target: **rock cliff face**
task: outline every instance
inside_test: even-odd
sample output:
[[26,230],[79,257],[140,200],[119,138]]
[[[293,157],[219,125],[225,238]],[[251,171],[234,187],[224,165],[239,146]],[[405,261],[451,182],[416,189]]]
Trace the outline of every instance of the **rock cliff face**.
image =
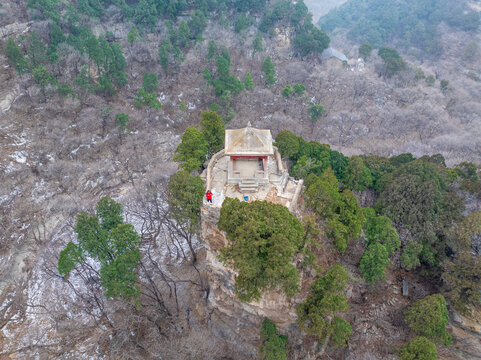
[[236,298],[234,286],[235,280],[235,272],[222,264],[217,258],[219,249],[227,245],[227,241],[223,233],[219,231],[216,225],[220,215],[219,208],[211,206],[205,206],[202,210],[202,237],[205,243],[206,253],[206,269],[209,278],[210,292],[208,298],[208,304],[212,311],[209,325],[213,331],[221,336],[232,339],[232,344],[248,358],[256,358],[260,343],[259,330],[262,319],[267,317],[274,321],[281,331],[286,332],[295,325],[296,320],[295,307],[295,298],[288,300],[284,294],[274,291],[266,293],[258,302],[244,303]]

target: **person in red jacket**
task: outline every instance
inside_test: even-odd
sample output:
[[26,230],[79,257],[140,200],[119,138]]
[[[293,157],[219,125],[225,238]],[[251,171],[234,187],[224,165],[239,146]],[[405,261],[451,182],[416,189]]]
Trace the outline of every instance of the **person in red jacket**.
[[208,202],[212,203],[212,197],[213,195],[211,191],[209,189],[206,193],[206,197],[207,201]]

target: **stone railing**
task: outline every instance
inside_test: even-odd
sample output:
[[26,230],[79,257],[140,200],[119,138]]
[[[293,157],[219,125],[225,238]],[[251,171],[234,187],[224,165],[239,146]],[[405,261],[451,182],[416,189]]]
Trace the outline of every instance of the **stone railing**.
[[289,209],[292,213],[297,207],[297,203],[303,187],[303,179],[300,179],[297,185],[295,193],[291,201],[289,208]]
[[274,155],[276,159],[278,170],[278,174],[282,174],[284,171],[284,167],[282,162],[282,158],[277,148],[278,147],[273,146],[274,151]]
[[211,157],[211,158],[208,165],[206,175],[206,181],[205,185],[207,190],[211,189],[212,172],[213,166],[214,168],[216,162],[223,156],[224,156],[225,149],[222,149]]

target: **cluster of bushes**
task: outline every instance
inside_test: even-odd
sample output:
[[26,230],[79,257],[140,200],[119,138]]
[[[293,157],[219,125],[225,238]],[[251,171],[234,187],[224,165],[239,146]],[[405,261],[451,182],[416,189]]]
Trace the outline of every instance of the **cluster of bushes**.
[[349,189],[340,190],[339,183],[334,174],[331,168],[326,168],[320,177],[312,173],[306,178],[305,185],[305,197],[306,205],[315,212],[318,218],[326,221],[325,225],[326,233],[334,241],[334,245],[339,252],[343,253],[346,249],[349,241],[360,236],[362,232],[362,227],[365,220],[364,215],[355,195]]
[[[306,179],[306,195],[311,197],[308,178],[313,174],[319,177],[330,167],[333,171],[337,180],[342,183],[342,188],[359,191],[371,189],[377,193],[378,199],[374,210],[375,214],[366,217],[377,219],[374,221],[384,221],[387,228],[392,228],[389,221],[410,231],[411,235],[401,257],[403,266],[408,269],[414,269],[424,264],[434,269],[442,265],[459,240],[453,240],[450,236],[450,229],[460,219],[463,206],[462,200],[453,189],[454,184],[477,184],[476,166],[465,162],[454,169],[447,168],[441,155],[426,156],[416,159],[410,154],[403,154],[389,158],[377,156],[353,156],[349,158],[330,149],[328,145],[306,141],[287,131],[281,131],[276,138],[275,144],[283,157],[288,159],[291,176]],[[377,245],[370,242],[372,253],[378,252],[378,257],[386,258],[386,253]],[[316,209],[316,200],[312,200],[311,208]],[[375,217],[376,212],[384,217]],[[386,246],[382,241],[378,241],[382,245]],[[388,255],[392,251],[387,249]]]
[[433,1],[429,0],[422,0],[414,2],[406,0],[351,0],[331,11],[319,20],[319,25],[329,33],[337,28],[349,28],[348,37],[359,42],[367,40],[376,47],[389,43],[394,43],[406,48],[415,47],[434,57],[443,52],[437,27],[442,22],[459,29],[466,31],[473,31],[479,27],[480,17],[478,13],[470,8],[465,1],[455,2],[448,0]]

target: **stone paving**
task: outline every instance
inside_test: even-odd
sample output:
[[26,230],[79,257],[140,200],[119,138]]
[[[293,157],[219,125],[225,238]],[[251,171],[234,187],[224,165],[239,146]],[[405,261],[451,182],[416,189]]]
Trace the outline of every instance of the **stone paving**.
[[[277,164],[275,160],[269,157],[268,167],[270,183],[259,186],[257,192],[242,193],[239,189],[238,185],[231,184],[227,184],[227,157],[224,156],[219,159],[212,168],[211,187],[211,191],[213,194],[213,201],[212,205],[207,203],[204,198],[204,205],[221,207],[225,197],[236,198],[240,200],[245,200],[243,196],[248,196],[248,201],[265,200],[275,203],[281,204],[289,208],[299,186],[303,186],[299,182],[291,178],[287,182],[283,190],[279,184],[281,176],[278,173]],[[206,171],[201,175],[205,180]]]

